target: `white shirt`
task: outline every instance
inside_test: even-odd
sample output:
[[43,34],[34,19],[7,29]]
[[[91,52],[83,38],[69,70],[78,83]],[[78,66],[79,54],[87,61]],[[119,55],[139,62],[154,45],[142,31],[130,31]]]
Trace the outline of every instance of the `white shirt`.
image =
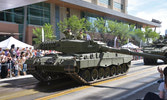
[[158,89],[159,91],[163,91],[164,93],[164,98],[163,96],[164,100],[167,100],[167,89],[165,89],[165,82],[161,82]]

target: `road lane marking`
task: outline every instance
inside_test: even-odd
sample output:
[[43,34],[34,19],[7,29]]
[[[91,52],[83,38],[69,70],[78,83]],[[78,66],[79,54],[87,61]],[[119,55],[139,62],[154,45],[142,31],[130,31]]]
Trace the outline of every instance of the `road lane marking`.
[[83,90],[94,86],[100,85],[105,83],[110,82],[121,79],[133,76],[141,73],[149,71],[155,69],[156,65],[155,67],[150,68],[143,71],[136,72],[128,75],[116,77],[116,78],[111,79],[99,82],[92,84],[89,86],[84,86],[69,90],[66,90],[58,93],[43,97],[35,99],[36,100],[46,100],[54,98],[65,95],[71,93]]

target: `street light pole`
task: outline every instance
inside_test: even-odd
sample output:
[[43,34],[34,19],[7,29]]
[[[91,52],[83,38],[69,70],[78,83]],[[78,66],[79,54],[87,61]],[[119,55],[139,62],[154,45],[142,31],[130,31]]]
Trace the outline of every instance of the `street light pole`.
[[25,42],[26,31],[27,27],[27,6],[24,6],[24,21],[23,32],[23,36],[22,34],[23,38],[22,36],[23,42]]

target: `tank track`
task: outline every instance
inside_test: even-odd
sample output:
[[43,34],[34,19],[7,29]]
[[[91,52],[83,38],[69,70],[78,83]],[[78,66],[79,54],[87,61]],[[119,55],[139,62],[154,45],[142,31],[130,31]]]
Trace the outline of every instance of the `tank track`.
[[28,73],[30,73],[32,75],[38,80],[42,82],[45,80],[39,73],[39,72],[36,71],[34,66],[30,67],[28,67]]
[[95,81],[90,81],[88,82],[86,81],[76,73],[72,73],[74,74],[68,74],[72,79],[76,81],[80,84],[90,84],[102,81],[113,78],[119,77],[125,75],[126,75],[126,73],[112,76],[107,78],[100,79]]
[[[121,67],[119,68],[122,68],[123,65],[125,67],[124,71],[121,72],[120,70],[119,72],[115,70],[114,72],[110,71],[111,72],[109,76],[107,77],[99,78],[92,80],[90,78],[90,81],[86,81],[86,78],[85,80],[83,76],[82,78],[82,72],[87,71],[85,70],[89,70],[91,71],[93,69],[97,68],[97,67],[86,69],[84,69],[80,72],[76,72],[76,68],[73,66],[68,66],[64,68],[65,72],[65,75],[69,77],[75,81],[80,84],[90,84],[102,81],[113,78],[121,76],[126,75],[126,74],[128,71],[130,64],[130,62],[125,64],[120,65]],[[42,82],[46,82],[49,81],[54,80],[57,78],[53,79],[54,76],[55,78],[55,76],[47,74],[42,74],[41,71],[37,70],[36,69],[33,65],[32,67],[28,68],[28,72],[33,75],[36,79]],[[110,66],[109,67],[110,69],[113,68],[113,66],[117,69],[118,71],[119,66],[114,65],[112,66]],[[100,67],[97,69],[102,68],[106,68],[104,67]],[[59,77],[59,79],[64,77],[61,77],[63,76]],[[112,74],[114,75],[111,75]]]
[[87,81],[81,77],[81,75],[75,72],[75,68],[71,66],[72,67],[68,66],[69,67],[65,69],[66,71],[66,73],[69,77],[70,75],[70,79],[71,78],[80,84],[90,84],[102,81],[113,78],[121,76],[126,75],[127,71],[128,72],[130,64],[130,62],[126,64],[123,64],[126,66],[126,70],[123,71],[125,72],[120,73],[122,72],[118,73],[114,73],[116,74],[109,76],[111,77],[107,77],[95,80],[91,81],[93,80],[89,81]]

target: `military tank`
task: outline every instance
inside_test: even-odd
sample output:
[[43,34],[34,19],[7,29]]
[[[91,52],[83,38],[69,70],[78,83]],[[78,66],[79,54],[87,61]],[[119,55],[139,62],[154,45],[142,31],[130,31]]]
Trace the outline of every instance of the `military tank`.
[[[144,46],[143,48],[143,52],[146,53],[152,54],[156,55],[165,56],[167,57],[167,39],[159,38],[161,39],[159,39],[151,44],[147,46]],[[149,64],[156,65],[157,63],[157,59],[156,58],[152,58],[144,57],[143,60],[145,65],[151,65]],[[167,64],[167,60],[163,60],[165,64]]]
[[26,62],[28,70],[28,72],[34,76],[34,77],[40,81],[49,81],[59,79],[57,78],[69,77],[81,84],[93,83],[99,81],[109,78],[116,77],[121,75],[125,75],[130,67],[131,61],[134,58],[130,55],[136,55],[148,57],[153,58],[166,60],[166,56],[155,55],[133,52],[129,50],[125,49],[117,49],[110,47],[106,46],[106,44],[98,41],[94,41],[90,40],[91,41],[81,40],[58,40],[60,41],[47,42],[41,43],[38,49],[47,50],[54,50],[59,51],[59,53],[53,54],[49,54],[41,57],[37,57],[29,59]]

